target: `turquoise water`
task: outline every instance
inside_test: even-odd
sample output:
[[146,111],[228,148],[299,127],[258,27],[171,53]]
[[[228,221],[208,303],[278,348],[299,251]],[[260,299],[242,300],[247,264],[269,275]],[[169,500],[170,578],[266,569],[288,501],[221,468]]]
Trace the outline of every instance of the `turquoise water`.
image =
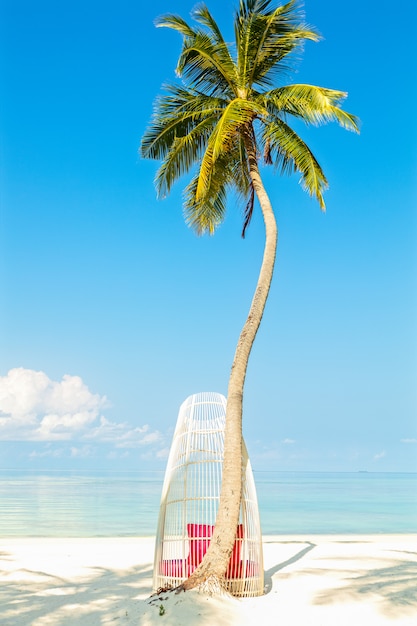
[[[83,537],[146,536],[155,534],[164,472],[121,473],[103,472],[36,472],[0,471],[0,537],[23,536],[54,536]],[[272,472],[255,472],[263,534],[347,534],[408,533],[417,532],[417,474]]]

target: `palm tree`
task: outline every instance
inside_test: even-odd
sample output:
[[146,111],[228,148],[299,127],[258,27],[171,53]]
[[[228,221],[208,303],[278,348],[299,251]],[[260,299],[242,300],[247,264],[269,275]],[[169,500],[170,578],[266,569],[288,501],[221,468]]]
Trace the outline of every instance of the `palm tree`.
[[228,388],[222,489],[214,535],[204,560],[182,587],[188,589],[209,580],[221,584],[234,543],[241,497],[242,411],[243,390],[249,356],[263,313],[272,279],[277,245],[277,227],[274,213],[260,174],[260,162],[273,165],[282,173],[299,172],[302,187],[317,200],[324,211],[323,191],[328,187],[326,177],[311,150],[289,124],[289,118],[300,119],[309,126],[334,121],[348,130],[358,131],[358,121],[354,116],[342,110],[341,104],[347,94],[341,91],[305,84],[281,84],[305,40],[319,41],[319,34],[305,23],[295,0],[291,0],[283,6],[274,7],[272,0],[241,0],[234,18],[235,41],[233,46],[226,43],[217,24],[204,4],[199,4],[191,13],[197,25],[190,25],[181,17],[171,14],[158,18],[155,25],[176,30],[182,35],[182,47],[176,70],[183,83],[165,85],[164,92],[157,101],[152,121],[143,137],[140,150],[143,157],[162,160],[155,182],[159,197],[167,195],[178,178],[189,172],[193,175],[185,191],[184,212],[186,221],[198,234],[213,233],[225,218],[227,194],[234,192],[244,205],[243,236],[250,221],[256,195],[264,220],[266,236],[262,265],[248,316],[239,338],[230,375]]

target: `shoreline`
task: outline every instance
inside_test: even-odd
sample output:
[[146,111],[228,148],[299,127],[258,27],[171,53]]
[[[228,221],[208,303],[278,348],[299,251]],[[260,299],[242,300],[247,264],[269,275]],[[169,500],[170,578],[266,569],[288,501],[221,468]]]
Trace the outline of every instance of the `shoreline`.
[[[72,541],[77,542],[103,540],[110,541],[122,541],[155,540],[155,533],[148,533],[150,534],[132,535],[68,535],[9,535],[5,534],[0,536],[0,544],[17,541],[31,541],[35,542],[48,541]],[[315,537],[329,540],[341,538],[356,537],[373,539],[378,538],[402,538],[409,537],[413,539],[417,537],[417,532],[388,532],[340,533],[319,532],[305,533],[262,533],[263,540],[272,538],[277,541],[281,539],[285,540],[292,539],[295,541],[310,539]]]
[[[417,621],[417,534],[351,534],[267,535],[263,536],[265,581],[265,596],[240,599],[194,592],[179,595],[167,594],[150,602],[155,537],[95,537],[91,538],[33,537],[12,537],[0,539],[0,604],[2,608],[0,622],[4,626],[98,626],[116,623],[132,626],[153,626],[164,623],[170,626],[252,626],[256,623],[266,626],[298,626],[303,623],[309,626],[341,626],[354,624],[372,626],[410,626]],[[162,603],[165,613],[163,617],[158,612]]]

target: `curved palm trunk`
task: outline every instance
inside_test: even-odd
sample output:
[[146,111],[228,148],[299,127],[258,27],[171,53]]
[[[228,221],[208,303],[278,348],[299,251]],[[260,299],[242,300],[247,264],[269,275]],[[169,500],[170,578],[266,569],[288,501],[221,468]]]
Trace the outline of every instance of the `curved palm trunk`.
[[249,357],[263,314],[272,279],[277,245],[277,225],[270,201],[263,184],[259,171],[256,155],[256,147],[252,138],[246,138],[246,149],[249,162],[251,180],[262,210],[265,225],[266,237],[263,259],[256,288],[248,316],[239,337],[229,380],[227,402],[224,447],[224,457],[221,494],[215,528],[208,551],[200,565],[188,579],[181,585],[180,589],[190,589],[210,579],[214,586],[221,583],[228,565],[235,539],[240,509],[242,486],[242,417],[243,391]]

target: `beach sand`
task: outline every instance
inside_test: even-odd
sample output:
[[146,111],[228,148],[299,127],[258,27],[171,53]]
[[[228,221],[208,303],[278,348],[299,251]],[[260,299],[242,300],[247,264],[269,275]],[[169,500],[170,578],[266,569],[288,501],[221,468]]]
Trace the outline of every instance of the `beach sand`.
[[[180,594],[167,593],[151,598],[152,570],[154,538],[103,538],[81,539],[41,538],[13,538],[0,540],[0,626],[96,626],[100,625],[159,626],[383,626],[391,625],[417,626],[417,535],[323,536],[264,536],[265,595],[259,598],[239,599],[222,596],[212,596],[194,591]],[[161,604],[165,614],[160,615]]]

